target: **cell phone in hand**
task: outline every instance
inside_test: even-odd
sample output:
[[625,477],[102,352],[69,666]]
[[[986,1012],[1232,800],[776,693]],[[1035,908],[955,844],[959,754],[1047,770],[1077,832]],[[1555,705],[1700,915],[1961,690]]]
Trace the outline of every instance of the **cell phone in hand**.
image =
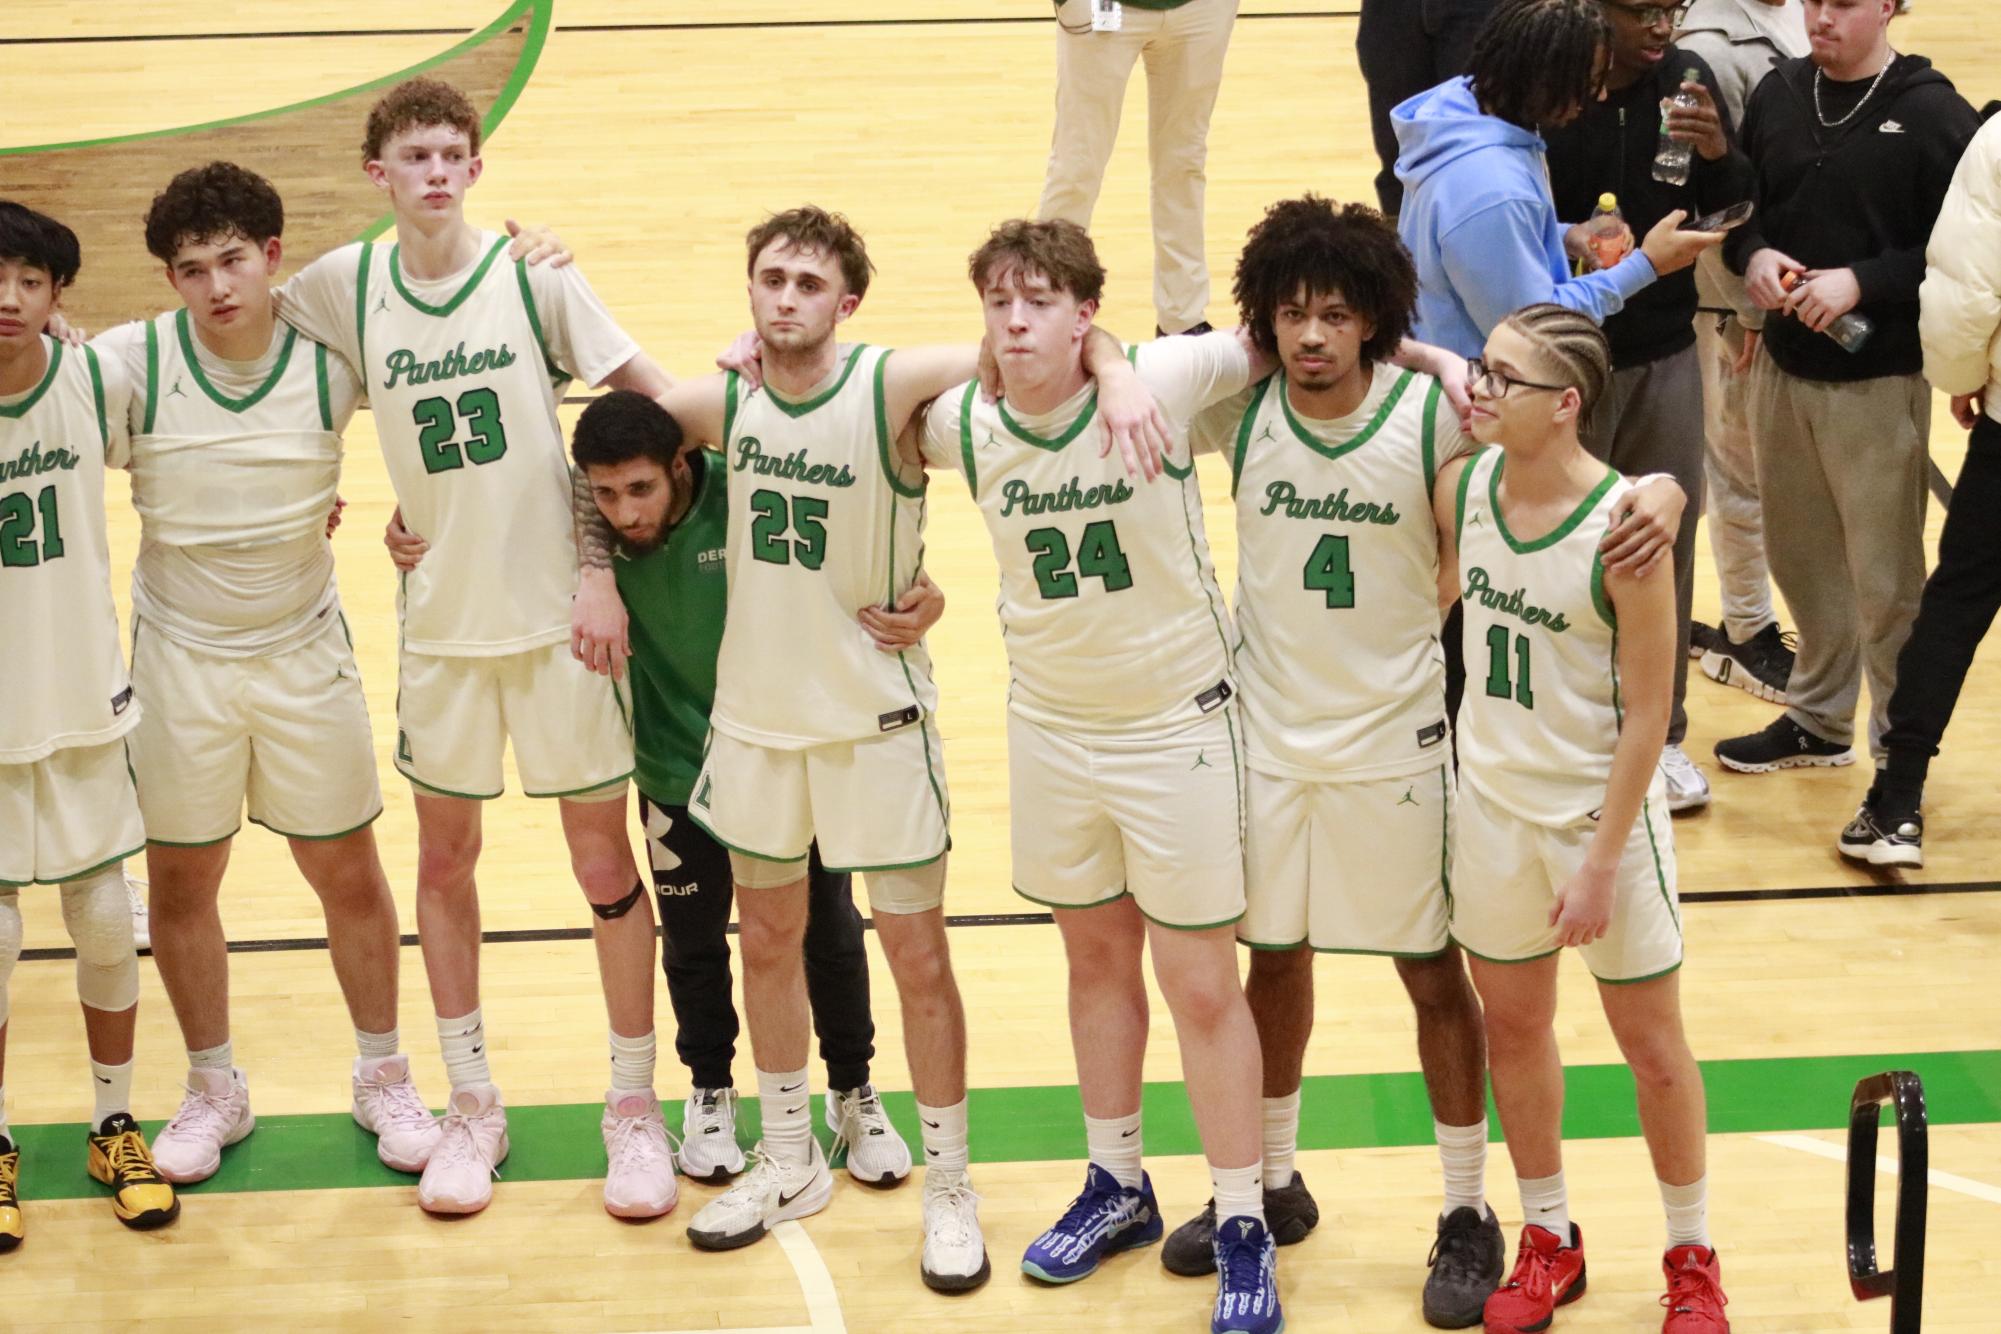
[[1683,222],[1679,230],[1706,232],[1728,231],[1741,225],[1751,217],[1755,210],[1755,202],[1746,200],[1706,216]]

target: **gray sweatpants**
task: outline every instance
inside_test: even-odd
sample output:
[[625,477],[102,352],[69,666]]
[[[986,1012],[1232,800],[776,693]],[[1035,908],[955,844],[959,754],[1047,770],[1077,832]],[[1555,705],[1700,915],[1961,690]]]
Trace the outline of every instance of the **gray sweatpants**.
[[1595,407],[1581,438],[1587,449],[1620,472],[1633,477],[1655,473],[1671,474],[1689,497],[1674,544],[1673,562],[1677,607],[1677,642],[1672,713],[1666,743],[1679,745],[1687,732],[1685,700],[1695,550],[1704,494],[1704,445],[1702,378],[1697,348],[1691,347],[1669,357],[1616,371],[1608,390]]
[[1747,336],[1734,314],[1719,329],[1716,315],[1703,311],[1696,324],[1704,385],[1708,535],[1719,581],[1723,629],[1734,642],[1745,642],[1777,620],[1772,599],[1748,406],[1750,371],[1738,375],[1731,370]]
[[1870,753],[1880,761],[1897,660],[1915,616],[1925,579],[1923,543],[1931,390],[1919,374],[1843,383],[1813,381],[1789,375],[1762,352],[1752,374],[1750,409],[1770,569],[1797,623],[1798,655],[1787,690],[1792,721],[1829,741],[1852,744],[1860,683],[1866,672],[1872,704],[1868,733]]

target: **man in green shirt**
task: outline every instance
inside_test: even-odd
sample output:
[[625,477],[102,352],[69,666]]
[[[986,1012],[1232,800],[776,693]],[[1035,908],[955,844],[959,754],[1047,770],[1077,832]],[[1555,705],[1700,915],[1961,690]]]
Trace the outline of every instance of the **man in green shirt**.
[[[682,431],[671,415],[643,394],[620,391],[591,403],[574,428],[573,453],[601,513],[616,535],[612,569],[630,617],[630,667],[640,808],[664,931],[664,969],[677,1024],[676,1051],[693,1076],[679,1158],[684,1175],[720,1183],[743,1169],[746,1160],[736,1141],[731,1063],[740,1024],[732,1002],[727,926],[734,892],[727,850],[689,817],[686,806],[703,761],[726,607],[727,468],[712,450],[682,452]],[[829,1076],[826,1118],[857,1180],[886,1187],[904,1179],[912,1165],[908,1147],[887,1120],[868,1078],[874,1031],[862,920],[853,902],[849,874],[826,872],[814,853],[809,876],[809,913],[804,944],[808,994]],[[943,614],[943,594],[921,576],[898,610],[865,610],[863,624],[887,652],[910,646]]]

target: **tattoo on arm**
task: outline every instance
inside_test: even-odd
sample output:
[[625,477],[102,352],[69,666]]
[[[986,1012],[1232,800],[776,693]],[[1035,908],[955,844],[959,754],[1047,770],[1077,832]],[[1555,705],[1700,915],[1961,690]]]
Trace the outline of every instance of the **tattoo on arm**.
[[580,569],[611,569],[612,528],[596,504],[587,475],[582,468],[572,466],[573,492],[573,518]]

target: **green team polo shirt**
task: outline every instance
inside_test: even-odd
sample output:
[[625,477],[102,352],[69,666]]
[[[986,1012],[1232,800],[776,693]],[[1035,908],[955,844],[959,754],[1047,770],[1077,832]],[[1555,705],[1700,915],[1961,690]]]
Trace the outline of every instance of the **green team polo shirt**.
[[659,549],[633,560],[616,551],[612,560],[617,586],[628,612],[632,656],[629,660],[638,787],[647,797],[662,805],[685,806],[701,766],[716,687],[716,670],[726,611],[727,469],[718,453],[701,449],[687,458],[694,475],[694,496],[688,512]]

